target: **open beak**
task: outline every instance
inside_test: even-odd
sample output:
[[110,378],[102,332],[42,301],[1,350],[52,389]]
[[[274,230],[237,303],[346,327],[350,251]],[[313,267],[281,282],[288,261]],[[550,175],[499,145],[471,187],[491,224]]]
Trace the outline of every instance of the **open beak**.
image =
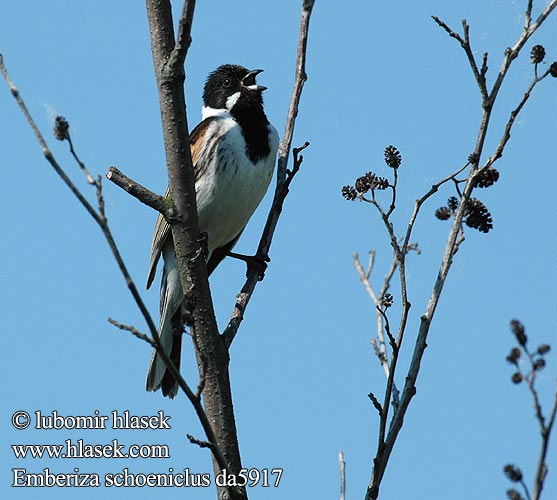
[[257,91],[261,92],[267,89],[267,87],[261,85],[257,85],[256,80],[256,76],[264,71],[261,69],[256,69],[248,72],[248,73],[242,80],[242,85],[246,88],[250,90]]

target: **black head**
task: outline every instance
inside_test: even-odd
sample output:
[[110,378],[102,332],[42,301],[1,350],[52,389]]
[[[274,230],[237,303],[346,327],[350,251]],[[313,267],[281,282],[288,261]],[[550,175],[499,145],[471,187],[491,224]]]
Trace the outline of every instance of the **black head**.
[[203,96],[204,106],[215,109],[228,109],[230,112],[239,99],[248,98],[251,102],[255,101],[262,104],[262,99],[261,92],[267,88],[256,84],[256,76],[264,70],[259,69],[251,71],[241,66],[237,65],[226,64],[219,67],[209,75],[204,88]]

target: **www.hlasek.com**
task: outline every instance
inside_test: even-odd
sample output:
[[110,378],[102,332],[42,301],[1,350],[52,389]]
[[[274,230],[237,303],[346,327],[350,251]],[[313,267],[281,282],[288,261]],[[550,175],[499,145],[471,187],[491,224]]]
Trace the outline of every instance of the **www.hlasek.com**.
[[114,438],[110,444],[93,444],[85,443],[82,438],[74,442],[68,438],[63,444],[26,445],[20,444],[11,445],[12,450],[16,458],[34,458],[69,459],[96,458],[170,458],[169,446],[164,444],[133,444],[128,447]]
[[[55,472],[46,467],[39,471],[31,472],[24,467],[12,468],[12,487],[185,487],[209,487],[212,483],[211,474],[191,472],[188,467],[175,472],[170,466],[167,472],[138,473],[132,472],[126,467],[117,472],[112,472],[101,475],[94,472],[85,472],[76,467],[72,472]],[[114,439],[108,444],[88,443],[81,439],[74,440],[66,439],[63,444],[15,444],[11,446],[15,459],[90,459],[109,458],[132,459],[147,458],[170,459],[170,447],[165,444],[132,444],[128,446]],[[127,411],[120,413],[114,410],[110,415],[100,415],[97,409],[93,415],[79,416],[62,416],[56,410],[47,415],[39,411],[34,412],[33,417],[25,411],[19,410],[12,415],[12,426],[19,430],[27,429],[33,424],[34,429],[58,430],[93,429],[126,429],[139,430],[154,429],[163,430],[172,429],[168,421],[172,418],[161,411],[152,416],[136,416]],[[225,470],[215,476],[214,481],[215,486],[266,487],[272,486],[278,487],[283,470],[279,468],[267,469],[241,469],[238,474],[232,474]]]

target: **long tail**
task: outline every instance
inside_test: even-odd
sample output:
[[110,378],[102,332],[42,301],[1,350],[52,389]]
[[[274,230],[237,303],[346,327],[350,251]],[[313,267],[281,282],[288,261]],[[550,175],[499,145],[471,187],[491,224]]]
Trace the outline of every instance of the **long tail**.
[[[178,370],[180,365],[183,324],[181,320],[182,311],[183,293],[174,249],[172,244],[163,247],[164,270],[161,284],[160,307],[160,321],[158,331],[163,348]],[[146,381],[146,391],[154,391],[161,389],[164,396],[167,396],[172,399],[176,396],[179,388],[178,384],[166,366],[155,349],[152,354]]]
[[[158,331],[163,348],[178,370],[180,368],[182,333],[183,335],[182,306],[184,296],[172,238],[168,238],[162,250],[164,265],[160,296],[160,319]],[[153,349],[146,381],[146,391],[153,391],[162,390],[163,395],[173,399],[179,390],[178,384],[164,363],[157,351]],[[207,262],[209,276],[234,246],[243,232],[240,232],[234,239],[227,244],[211,252]]]

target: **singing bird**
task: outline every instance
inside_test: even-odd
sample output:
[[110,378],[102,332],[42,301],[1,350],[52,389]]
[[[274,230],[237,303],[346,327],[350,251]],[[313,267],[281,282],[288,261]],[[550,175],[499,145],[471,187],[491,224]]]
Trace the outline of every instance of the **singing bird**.
[[[249,220],[264,196],[272,177],[279,140],[277,131],[268,120],[263,108],[262,92],[267,88],[256,83],[256,77],[262,70],[250,70],[238,65],[225,64],[208,75],[203,94],[202,120],[190,134],[190,147],[194,167],[197,206],[200,230],[207,235],[208,254],[207,263],[209,275],[235,245]],[[170,226],[160,214],[156,224],[151,250],[147,289],[152,284],[161,253],[164,261],[160,297],[160,320],[158,330],[163,348],[178,369],[180,364],[183,304],[183,293]],[[162,390],[163,395],[172,398],[178,393],[178,385],[155,349],[152,354],[146,381],[146,390],[151,391]]]

